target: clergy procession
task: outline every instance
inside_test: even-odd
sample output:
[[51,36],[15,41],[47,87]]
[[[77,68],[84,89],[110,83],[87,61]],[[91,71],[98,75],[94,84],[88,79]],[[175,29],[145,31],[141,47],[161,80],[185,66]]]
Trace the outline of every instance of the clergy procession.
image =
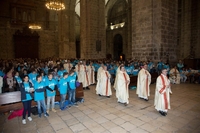
[[[21,91],[21,98],[24,108],[22,120],[22,124],[26,124],[26,114],[29,121],[32,121],[30,112],[31,108],[31,101],[33,100],[37,102],[38,113],[39,117],[42,117],[42,112],[45,117],[49,117],[49,111],[56,112],[55,105],[55,93],[57,88],[60,93],[59,109],[63,111],[69,109],[71,106],[78,107],[76,100],[76,93],[77,83],[82,83],[83,87],[83,90],[88,91],[91,85],[94,85],[97,96],[101,97],[110,98],[115,91],[117,102],[127,107],[129,103],[129,97],[134,97],[129,95],[130,85],[130,77],[137,76],[137,80],[136,93],[141,100],[148,102],[151,89],[155,89],[154,105],[156,110],[163,116],[167,116],[168,109],[170,109],[170,95],[172,92],[171,84],[178,84],[183,83],[187,80],[187,76],[190,77],[195,75],[190,74],[191,71],[199,73],[199,71],[190,70],[189,72],[180,62],[172,68],[168,64],[161,61],[156,64],[150,60],[146,62],[135,60],[118,61],[105,59],[103,60],[90,60],[68,59],[57,59],[35,60],[30,59],[16,59],[12,60],[1,60],[0,71],[1,81],[2,85],[0,87],[1,93],[16,91]],[[151,74],[158,73],[158,76],[156,82],[156,88],[150,88],[151,80]],[[66,96],[68,96],[69,105],[65,105]],[[199,77],[194,80],[199,83],[200,78]],[[45,102],[45,98],[47,98],[47,102]]]

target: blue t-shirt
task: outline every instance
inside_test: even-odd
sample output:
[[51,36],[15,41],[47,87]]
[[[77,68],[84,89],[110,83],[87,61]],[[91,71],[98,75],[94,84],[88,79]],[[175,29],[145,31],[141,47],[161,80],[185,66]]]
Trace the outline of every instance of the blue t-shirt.
[[[44,92],[35,92],[37,91],[33,92],[36,93],[34,95],[34,99],[35,101],[44,100],[45,99]],[[43,89],[45,86],[44,82],[40,81],[42,82],[34,82],[34,88],[35,90],[40,89]]]
[[163,63],[161,62],[160,61],[157,65],[158,70],[161,70],[163,67]]
[[[55,90],[55,87],[57,84],[56,80],[52,79],[52,80],[47,79],[45,83],[47,87],[48,85],[50,89],[51,88],[53,90]],[[47,97],[55,96],[56,95],[56,91],[53,92],[47,89],[46,90]]]
[[30,73],[29,75],[28,73],[29,81],[31,81],[32,83],[36,82],[36,79],[37,73]]
[[64,70],[59,70],[57,73],[60,79],[63,77],[63,73],[68,71]]
[[21,78],[19,76],[15,76],[15,78],[18,84],[21,84],[22,82]]
[[138,69],[134,69],[133,71],[133,75],[136,76],[138,75],[139,71]]
[[67,81],[69,84],[70,89],[76,89],[76,74],[75,73],[72,75],[68,76]]
[[[29,82],[24,82],[23,85],[24,83],[24,87],[26,92],[30,92],[30,87]],[[21,101],[25,101],[32,100],[32,98],[30,94],[28,93],[26,93],[26,99],[25,99]]]
[[61,79],[58,84],[58,89],[59,87],[60,94],[66,94],[67,92],[67,87],[68,89],[67,84],[67,78],[61,78]]
[[111,66],[109,70],[108,70],[110,74],[115,74],[115,70],[113,66],[114,65],[109,65]]
[[4,77],[5,73],[4,72],[0,70],[0,76],[3,77]]

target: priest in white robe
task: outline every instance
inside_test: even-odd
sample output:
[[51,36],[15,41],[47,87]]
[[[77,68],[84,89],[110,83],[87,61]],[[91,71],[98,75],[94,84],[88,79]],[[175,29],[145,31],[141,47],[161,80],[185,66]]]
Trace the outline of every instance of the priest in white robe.
[[169,73],[169,80],[170,80],[172,84],[180,84],[180,78],[181,80],[180,75],[180,74],[176,66],[173,66],[175,67],[171,69]]
[[89,82],[90,86],[91,85],[95,84],[95,69],[92,62],[90,62],[90,66],[89,64],[88,68]]
[[75,70],[77,74],[78,80],[78,82],[82,82],[83,78],[83,76],[82,76],[80,71],[82,66],[81,62],[78,62],[76,66],[75,65]]
[[100,78],[100,74],[103,69],[104,65],[102,62],[101,65],[97,71],[97,82]]
[[96,94],[98,94],[100,96],[107,96],[109,99],[111,95],[112,95],[111,86],[110,80],[111,76],[107,70],[107,66],[104,66],[99,75],[99,78],[97,82],[96,89]]
[[170,93],[172,93],[171,90],[170,80],[167,77],[167,69],[163,69],[160,76],[157,78],[156,83],[155,96],[154,100],[154,104],[155,108],[161,115],[166,116],[167,114],[168,109],[170,109]]
[[137,88],[136,93],[138,96],[138,97],[147,101],[148,101],[148,96],[150,96],[150,86],[149,88],[151,81],[151,75],[147,70],[148,67],[147,64],[144,64],[141,70],[139,71],[137,81]]
[[120,69],[117,75],[116,76],[115,81],[116,79],[116,86],[115,84],[116,94],[116,98],[117,98],[119,103],[123,103],[126,107],[129,103],[129,99],[128,101],[129,95],[129,88],[130,78],[128,74],[127,74],[125,69],[124,66],[120,66]]
[[81,80],[83,85],[83,89],[87,89],[90,90],[90,88],[88,86],[90,85],[89,80],[88,70],[88,66],[87,66],[85,61],[83,61],[83,65],[81,67],[80,71],[82,79]]
[[66,64],[65,62],[64,65],[63,65],[65,70],[69,73],[71,69],[73,66],[74,65],[72,65],[70,60],[65,60]]

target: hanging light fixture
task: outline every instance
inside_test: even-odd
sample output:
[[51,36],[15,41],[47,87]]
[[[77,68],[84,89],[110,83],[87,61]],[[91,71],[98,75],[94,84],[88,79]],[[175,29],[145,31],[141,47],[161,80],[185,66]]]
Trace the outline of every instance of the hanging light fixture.
[[41,29],[41,26],[37,24],[30,24],[29,27],[29,29],[33,29],[37,30]]
[[48,9],[53,10],[59,11],[60,10],[64,10],[65,8],[65,6],[63,2],[61,1],[63,0],[47,0],[46,4],[45,4]]

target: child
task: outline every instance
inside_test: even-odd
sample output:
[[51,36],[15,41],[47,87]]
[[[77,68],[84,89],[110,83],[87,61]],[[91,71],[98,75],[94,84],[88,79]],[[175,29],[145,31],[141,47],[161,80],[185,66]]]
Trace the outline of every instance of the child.
[[63,73],[63,78],[61,78],[58,84],[58,89],[60,93],[61,98],[60,103],[60,109],[63,110],[65,109],[65,103],[67,92],[67,81],[68,73],[66,72]]
[[54,78],[53,80],[53,75],[54,74],[50,73],[49,72],[48,77],[45,82],[46,84],[46,86],[47,90],[46,88],[47,100],[47,113],[49,113],[50,105],[50,101],[51,103],[51,107],[53,112],[57,112],[56,111],[54,108],[55,101],[55,97],[56,93],[55,88],[57,84],[56,80]]
[[43,108],[44,116],[47,117],[50,115],[46,112],[45,95],[44,97],[45,85],[43,81],[42,83],[42,77],[41,75],[37,75],[36,78],[36,83],[35,81],[34,86],[35,92],[34,99],[37,103],[38,109],[39,117],[41,117],[42,111],[41,112],[41,107]]

